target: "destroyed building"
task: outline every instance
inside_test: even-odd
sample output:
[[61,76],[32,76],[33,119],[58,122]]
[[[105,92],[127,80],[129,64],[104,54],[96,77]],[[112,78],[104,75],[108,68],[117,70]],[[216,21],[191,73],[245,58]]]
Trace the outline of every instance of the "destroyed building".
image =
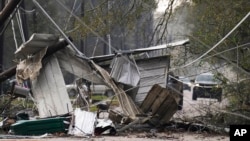
[[[125,124],[119,131],[122,131],[133,124],[150,122],[156,125],[166,124],[178,109],[178,105],[182,95],[178,87],[169,87],[167,84],[167,78],[170,62],[170,57],[166,52],[168,48],[176,46],[182,46],[188,43],[189,39],[152,47],[115,52],[115,54],[113,54],[88,58],[76,48],[69,37],[68,38],[54,22],[56,28],[61,32],[61,36],[57,35],[40,33],[35,33],[25,42],[18,48],[14,54],[17,61],[17,65],[1,73],[0,78],[1,82],[14,75],[17,77],[10,94],[13,98],[20,97],[29,97],[33,99],[39,115],[38,119],[22,121],[16,120],[10,127],[14,134],[27,135],[39,135],[47,132],[51,133],[64,131],[74,135],[83,134],[78,130],[83,130],[84,135],[101,134],[94,130],[98,128],[103,127],[102,122],[97,120],[97,112],[88,110],[92,104],[90,87],[97,85],[104,85],[112,90],[119,103],[119,111],[107,109],[110,120]],[[73,75],[78,79],[83,79],[84,81],[76,83],[78,95],[83,101],[83,107],[80,109],[73,106],[67,90],[63,72],[69,73]],[[31,133],[32,128],[21,132],[19,131],[29,125],[34,125],[43,123],[45,127],[39,128]],[[21,84],[28,81],[30,83],[30,87],[22,91]],[[114,129],[111,121],[107,125]],[[55,125],[48,125],[51,123],[55,123]],[[35,4],[39,7],[39,3]],[[42,8],[40,9],[46,14]]]

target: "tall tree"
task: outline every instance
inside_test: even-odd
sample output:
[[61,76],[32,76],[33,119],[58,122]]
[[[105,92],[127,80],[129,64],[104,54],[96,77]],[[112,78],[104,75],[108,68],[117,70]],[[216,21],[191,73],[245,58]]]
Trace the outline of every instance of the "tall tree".
[[[150,36],[149,33],[152,28],[151,27],[153,22],[152,19],[152,11],[156,8],[156,4],[154,1],[144,0],[137,1],[133,0],[126,1],[120,0],[108,0],[96,1],[88,0],[84,2],[84,13],[82,19],[86,25],[84,26],[80,23],[76,21],[75,23],[75,27],[81,26],[82,27],[72,33],[72,35],[79,36],[79,33],[83,37],[89,46],[90,52],[85,53],[89,56],[93,54],[92,52],[96,46],[103,49],[97,49],[96,51],[104,50],[106,52],[105,46],[109,46],[107,44],[110,40],[113,47],[118,50],[121,49],[128,49],[132,48],[145,47],[146,42],[149,42],[147,38],[142,38],[145,37]],[[97,36],[93,32],[99,35],[103,40],[97,40]],[[143,32],[149,35],[142,36]],[[147,20],[151,17],[151,21]],[[92,37],[92,41],[88,40]]]
[[[227,82],[225,86],[226,95],[230,102],[229,106],[236,111],[242,111],[239,113],[249,116],[250,114],[249,110],[250,110],[249,84],[250,74],[250,62],[248,61],[250,56],[250,15],[242,23],[238,25],[235,31],[231,32],[234,27],[249,13],[250,9],[250,0],[226,0],[228,1],[220,0],[193,0],[192,13],[189,18],[191,23],[195,25],[192,33],[190,36],[192,40],[191,42],[192,44],[189,52],[198,56],[203,54],[219,42],[223,41],[207,55],[212,55],[208,61],[212,64],[214,64],[222,62],[227,63],[232,66],[233,66],[233,70],[236,75],[236,83],[231,82]],[[228,76],[224,75],[220,72],[219,77],[224,78],[228,78]],[[222,40],[229,32],[230,34],[225,40]],[[234,118],[233,123],[239,121]],[[239,122],[244,122],[244,119]]]
[[[0,74],[3,70],[3,48],[4,42],[3,38],[4,34],[3,33],[1,34],[0,35]],[[4,0],[2,0],[0,3],[0,12],[4,7]],[[0,94],[2,94],[2,84],[0,84]],[[2,32],[3,28],[4,27],[0,27],[0,33]]]

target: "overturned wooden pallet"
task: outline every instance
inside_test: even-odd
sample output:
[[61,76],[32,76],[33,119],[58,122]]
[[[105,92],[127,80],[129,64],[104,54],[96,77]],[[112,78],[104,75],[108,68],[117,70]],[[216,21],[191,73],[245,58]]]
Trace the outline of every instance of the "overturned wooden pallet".
[[151,123],[156,124],[165,124],[169,122],[169,121],[178,109],[178,105],[180,98],[180,93],[174,89],[170,88],[164,88],[157,84],[155,84],[151,89],[143,102],[140,107],[142,111],[148,115],[152,116],[151,120],[150,118]]

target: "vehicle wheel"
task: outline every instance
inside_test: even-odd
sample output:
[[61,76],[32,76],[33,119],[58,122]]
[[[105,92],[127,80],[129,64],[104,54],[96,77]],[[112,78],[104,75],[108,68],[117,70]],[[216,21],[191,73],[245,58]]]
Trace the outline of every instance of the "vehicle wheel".
[[192,100],[197,100],[197,95],[194,91],[193,93]]
[[197,88],[194,88],[193,91],[192,100],[197,100]]
[[219,103],[220,102],[222,101],[222,89],[221,87],[218,91],[218,99],[217,97]]

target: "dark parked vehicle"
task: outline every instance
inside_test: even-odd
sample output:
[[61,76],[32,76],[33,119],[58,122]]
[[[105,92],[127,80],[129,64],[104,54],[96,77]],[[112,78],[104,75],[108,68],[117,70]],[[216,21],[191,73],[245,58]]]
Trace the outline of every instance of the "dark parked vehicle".
[[192,98],[193,100],[197,100],[198,96],[200,98],[214,98],[218,100],[220,102],[222,98],[222,89],[220,85],[220,81],[214,77],[214,74],[210,73],[205,73],[198,75],[195,79],[194,83],[195,85],[193,89],[193,94]]

